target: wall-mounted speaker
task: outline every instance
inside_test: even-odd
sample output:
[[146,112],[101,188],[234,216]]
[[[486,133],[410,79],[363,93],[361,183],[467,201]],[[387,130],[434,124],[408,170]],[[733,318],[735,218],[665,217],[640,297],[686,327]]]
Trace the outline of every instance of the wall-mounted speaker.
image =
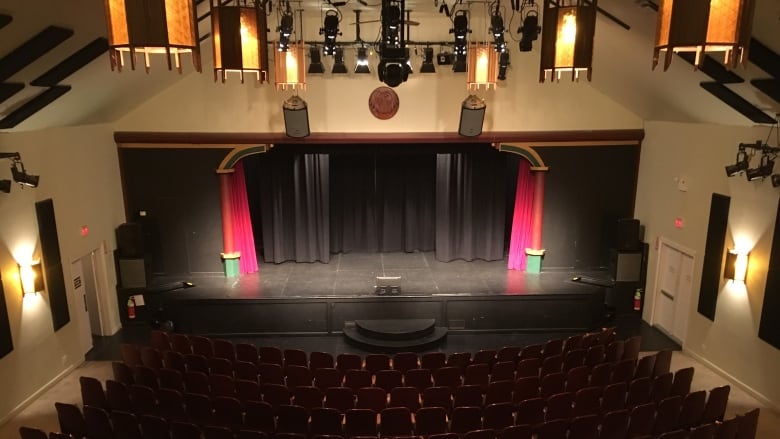
[[486,108],[484,100],[474,95],[470,95],[463,101],[461,111],[459,129],[459,134],[467,137],[477,136],[481,134]]
[[134,258],[143,257],[145,252],[143,225],[139,223],[124,223],[116,228],[117,249],[122,257]]
[[283,111],[286,135],[290,137],[299,138],[307,137],[310,133],[307,106],[306,102],[297,95],[293,95],[283,103]]
[[617,237],[616,248],[621,251],[635,251],[640,249],[640,224],[639,220],[625,218],[623,219],[619,219],[617,225]]

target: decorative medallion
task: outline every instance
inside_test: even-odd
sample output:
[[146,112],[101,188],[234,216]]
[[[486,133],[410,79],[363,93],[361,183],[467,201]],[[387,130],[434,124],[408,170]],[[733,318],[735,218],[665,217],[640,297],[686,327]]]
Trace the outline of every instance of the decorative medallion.
[[399,99],[395,91],[389,87],[383,86],[375,89],[369,97],[369,108],[373,116],[379,119],[384,120],[392,118],[398,110],[399,106]]

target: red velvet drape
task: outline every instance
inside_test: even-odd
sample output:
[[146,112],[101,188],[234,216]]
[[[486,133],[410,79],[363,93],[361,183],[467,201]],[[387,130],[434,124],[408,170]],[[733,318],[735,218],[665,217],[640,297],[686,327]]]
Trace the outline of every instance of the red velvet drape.
[[239,269],[241,274],[252,273],[258,271],[258,266],[255,248],[245,180],[243,163],[239,161],[235,166],[232,176],[231,192],[234,245],[236,251],[240,252]]
[[508,269],[515,270],[524,270],[526,267],[526,256],[525,249],[530,247],[532,236],[533,205],[535,181],[533,173],[530,170],[530,163],[526,160],[521,159],[518,174],[512,224],[508,260]]

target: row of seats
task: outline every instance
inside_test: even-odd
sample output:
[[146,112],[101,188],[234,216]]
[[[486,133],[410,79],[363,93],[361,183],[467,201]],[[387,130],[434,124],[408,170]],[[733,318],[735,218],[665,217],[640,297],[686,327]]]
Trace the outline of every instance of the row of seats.
[[[497,435],[503,439],[530,438],[533,433],[538,439],[545,438],[559,439],[566,438],[633,438],[640,437],[685,438],[689,436],[699,438],[729,438],[755,438],[759,409],[724,421],[690,425],[678,422],[672,423],[662,415],[662,407],[651,404],[638,406],[631,410],[615,410],[602,415],[586,415],[569,418],[518,418],[517,424],[511,423],[497,414],[490,418],[475,407],[460,407],[448,423],[441,408],[423,408],[414,418],[406,408],[388,408],[379,413],[379,417],[371,410],[352,409],[343,415],[332,409],[318,409],[310,413],[301,407],[285,406],[274,416],[269,414],[260,422],[247,422],[228,413],[194,420],[165,418],[147,414],[138,416],[122,411],[109,412],[90,406],[85,406],[83,415],[76,405],[56,403],[61,431],[76,438],[101,439],[135,437],[134,432],[143,431],[143,438],[168,438],[169,425],[180,423],[200,427],[209,439],[208,430],[217,430],[221,432],[248,431],[261,432],[266,435],[297,434],[302,438],[326,435],[334,437],[402,437],[415,436],[429,439],[435,435],[453,433],[464,439],[492,439]],[[242,433],[242,437],[260,438],[264,435]],[[468,432],[490,430],[476,437]],[[197,428],[188,428],[189,433],[194,432]],[[34,435],[22,438],[35,439]]]
[[[152,331],[151,348],[161,354],[171,350],[184,355],[191,354],[200,355],[206,358],[222,358],[231,361],[246,361],[256,364],[267,363],[302,366],[315,370],[319,368],[336,368],[344,372],[349,369],[366,369],[373,372],[391,368],[404,372],[409,369],[424,368],[433,371],[445,366],[459,367],[463,369],[470,364],[485,364],[492,365],[497,362],[509,361],[514,362],[529,358],[545,358],[556,355],[560,355],[576,349],[586,350],[597,345],[608,347],[615,339],[615,327],[609,327],[599,331],[574,335],[567,338],[552,339],[543,344],[524,346],[509,346],[496,350],[481,350],[473,354],[466,352],[455,353],[448,355],[442,352],[432,352],[419,355],[412,352],[403,352],[391,356],[384,354],[368,354],[364,358],[359,355],[342,353],[336,356],[325,352],[313,352],[307,356],[306,352],[298,349],[283,349],[272,346],[258,346],[248,343],[234,343],[229,340],[192,335],[169,333],[157,330]],[[635,335],[614,348],[620,350],[611,359],[615,361],[625,358],[637,359],[641,337]],[[142,351],[130,345],[123,345],[123,360],[130,365],[143,364]]]

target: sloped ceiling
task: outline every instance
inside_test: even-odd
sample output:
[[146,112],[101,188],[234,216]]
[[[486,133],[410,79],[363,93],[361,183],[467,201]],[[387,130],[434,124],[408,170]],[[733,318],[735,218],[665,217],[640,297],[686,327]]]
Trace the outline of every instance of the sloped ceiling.
[[[112,122],[180,79],[181,75],[165,68],[164,61],[153,64],[151,72],[125,70],[121,73],[111,71],[107,52],[101,50],[106,33],[103,0],[75,0],[51,2],[32,2],[28,0],[4,0],[0,5],[0,104],[0,130],[30,130],[56,126]],[[584,87],[593,87],[644,119],[686,122],[704,122],[731,125],[754,125],[754,121],[722,102],[699,83],[715,81],[679,57],[675,57],[669,70],[651,69],[656,17],[655,0],[599,0],[599,7],[628,25],[628,30],[604,14],[599,14],[596,31],[593,82],[579,84]],[[715,88],[732,92],[772,119],[780,110],[780,102],[761,92],[750,80],[771,90],[779,79],[752,62],[745,68],[740,67],[732,71],[743,81],[726,84],[715,84]],[[451,41],[450,22],[438,9],[446,0],[409,0],[406,5],[420,25],[411,28],[411,39],[415,41]],[[780,0],[757,0],[753,35],[775,55],[780,53]],[[379,1],[348,0],[340,9],[343,15],[340,27],[343,41],[355,41],[354,9],[363,10],[361,21],[378,20]],[[292,5],[304,10],[304,33],[306,41],[320,41],[318,32],[323,6],[313,0]],[[522,62],[523,57],[512,37],[517,37],[520,18],[511,12],[508,1],[505,10],[513,68],[537,70],[538,66]],[[474,38],[487,34],[484,16],[488,2],[461,2],[459,7],[469,7]],[[17,48],[34,40],[37,35],[40,55],[25,61],[24,53],[11,56]],[[59,75],[46,73],[69,58],[72,66],[74,55],[82,54],[83,68],[79,63]],[[206,38],[201,45],[204,56],[204,74],[211,76],[210,39]],[[365,23],[361,26],[362,40],[373,40],[377,34],[378,23]],[[41,109],[20,122],[10,120],[30,113],[31,102],[40,104]],[[270,36],[273,40],[278,16],[273,10],[269,18]],[[202,36],[209,32],[209,19],[203,19],[198,27]],[[209,0],[198,3],[198,15],[207,15]],[[187,60],[183,74],[197,74]],[[7,59],[13,60],[20,68],[2,64]],[[41,37],[40,33],[52,27],[56,29]]]

